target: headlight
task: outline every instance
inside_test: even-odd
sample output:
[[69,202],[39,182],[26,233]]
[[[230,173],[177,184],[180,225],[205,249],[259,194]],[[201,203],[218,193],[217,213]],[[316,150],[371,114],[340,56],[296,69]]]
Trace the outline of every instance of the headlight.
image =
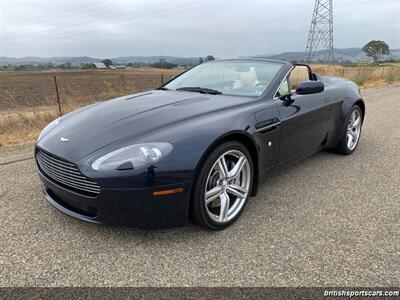
[[59,117],[51,122],[42,130],[37,139],[37,141],[38,141],[46,135],[57,126],[60,121],[61,117]]
[[148,143],[132,145],[124,147],[109,153],[99,158],[92,163],[92,168],[95,170],[105,171],[106,170],[118,170],[130,169],[153,164],[168,155],[172,151],[173,147],[171,144],[164,142],[155,142],[153,143]]

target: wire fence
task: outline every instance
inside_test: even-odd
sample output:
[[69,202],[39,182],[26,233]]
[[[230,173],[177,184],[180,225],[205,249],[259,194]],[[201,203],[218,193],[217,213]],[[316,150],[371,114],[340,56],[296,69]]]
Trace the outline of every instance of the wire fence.
[[64,72],[48,72],[0,73],[0,111],[5,112],[33,110],[45,107],[56,107],[61,111],[65,111],[69,108],[89,104],[95,101],[100,101],[152,89],[159,86],[165,82],[171,77],[184,71],[181,69],[160,71],[160,70],[114,71],[86,71]]
[[[52,108],[62,113],[79,106],[113,98],[156,88],[173,76],[181,73],[183,69],[162,70],[156,69],[136,69],[120,71],[102,71],[98,70],[84,71],[44,72],[16,72],[0,73],[0,114],[11,112],[36,111]],[[322,75],[336,76],[349,79],[360,85],[381,81],[392,83],[400,81],[400,66],[349,67],[318,65],[314,65],[313,70]]]
[[335,76],[345,78],[353,81],[361,86],[369,83],[373,83],[379,81],[389,83],[393,83],[400,80],[400,66],[373,66],[353,67],[331,66],[314,66],[313,69],[316,72],[323,75]]

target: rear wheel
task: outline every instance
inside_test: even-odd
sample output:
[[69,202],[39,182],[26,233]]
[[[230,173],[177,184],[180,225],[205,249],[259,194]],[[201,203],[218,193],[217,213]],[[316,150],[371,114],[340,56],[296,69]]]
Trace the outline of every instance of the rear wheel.
[[338,146],[335,150],[339,153],[346,155],[352,154],[355,150],[359,142],[360,138],[363,119],[362,111],[358,105],[354,105],[350,111],[346,119],[345,124],[345,130]]
[[192,218],[195,223],[201,226],[216,230],[225,228],[232,224],[240,215],[249,197],[253,181],[253,166],[250,154],[246,147],[239,143],[234,141],[230,141],[222,144],[209,154],[200,168],[199,173],[194,186],[192,204]]

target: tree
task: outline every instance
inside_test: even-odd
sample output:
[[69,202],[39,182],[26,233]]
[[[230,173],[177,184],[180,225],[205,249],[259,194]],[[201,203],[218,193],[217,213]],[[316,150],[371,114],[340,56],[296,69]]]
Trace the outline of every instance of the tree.
[[375,62],[379,61],[382,55],[386,55],[390,53],[389,47],[387,43],[383,41],[376,40],[372,40],[363,47],[362,50],[368,57],[372,58],[374,62]]
[[199,57],[199,64],[202,64],[204,62],[202,57]]
[[215,60],[214,56],[210,55],[208,55],[205,59],[206,63],[207,61],[211,61]]
[[71,62],[67,62],[62,64],[58,67],[61,69],[68,69],[72,67],[72,63]]
[[166,62],[165,58],[160,58],[159,63],[159,68],[165,68]]
[[113,64],[113,62],[109,59],[106,59],[102,60],[102,64],[103,62],[107,67]]
[[158,62],[151,64],[152,67],[165,69],[169,69],[176,68],[177,66],[177,65],[166,61],[164,58],[161,58]]
[[95,68],[93,64],[89,63],[81,63],[80,66],[81,69],[91,69]]

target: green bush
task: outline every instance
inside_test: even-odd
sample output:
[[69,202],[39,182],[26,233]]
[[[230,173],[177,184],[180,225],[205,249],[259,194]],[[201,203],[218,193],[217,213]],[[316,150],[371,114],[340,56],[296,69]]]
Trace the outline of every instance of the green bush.
[[365,83],[366,77],[364,74],[359,74],[355,81],[356,84],[360,86],[361,86]]
[[388,74],[386,79],[388,83],[389,82],[392,83],[396,81],[399,81],[400,80],[399,75],[396,75],[396,74],[392,72]]

